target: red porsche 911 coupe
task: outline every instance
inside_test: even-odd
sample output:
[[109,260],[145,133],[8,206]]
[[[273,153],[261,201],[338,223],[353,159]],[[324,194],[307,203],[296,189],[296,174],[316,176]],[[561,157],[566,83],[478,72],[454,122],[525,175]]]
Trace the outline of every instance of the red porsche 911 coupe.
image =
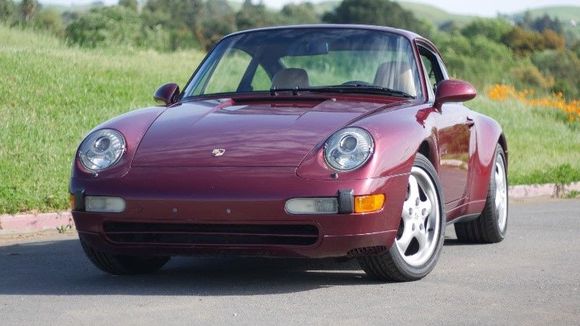
[[[165,84],[154,95],[162,105],[129,112],[95,127],[81,143],[75,157],[70,185],[72,212],[83,250],[97,267],[112,274],[136,274],[156,271],[175,255],[225,254],[276,257],[330,257],[355,258],[370,277],[382,280],[405,281],[421,279],[433,269],[441,253],[446,225],[453,222],[459,241],[492,243],[502,241],[506,233],[508,213],[506,140],[497,122],[462,105],[476,96],[476,90],[467,82],[450,79],[438,50],[430,41],[412,32],[386,27],[350,25],[308,25],[257,29],[226,35],[204,59],[182,91],[176,84]],[[188,62],[175,63],[175,68],[191,66]]]

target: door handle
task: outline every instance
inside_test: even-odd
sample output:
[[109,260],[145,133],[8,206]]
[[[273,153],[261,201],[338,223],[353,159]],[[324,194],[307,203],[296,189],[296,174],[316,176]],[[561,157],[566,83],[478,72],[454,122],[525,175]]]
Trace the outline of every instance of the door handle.
[[473,127],[475,123],[474,120],[468,117],[466,119],[465,125],[469,128]]

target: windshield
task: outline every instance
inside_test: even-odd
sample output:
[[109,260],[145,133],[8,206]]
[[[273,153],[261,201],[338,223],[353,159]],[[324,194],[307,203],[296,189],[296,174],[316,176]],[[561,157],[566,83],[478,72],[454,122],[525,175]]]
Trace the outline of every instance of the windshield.
[[226,38],[216,46],[188,85],[184,93],[185,97],[198,96],[225,93],[245,93],[284,90],[341,91],[366,92],[376,94],[382,92],[390,95],[412,97],[422,96],[419,78],[410,43],[405,37],[387,32],[358,29],[316,28],[292,28],[267,30],[245,33]]

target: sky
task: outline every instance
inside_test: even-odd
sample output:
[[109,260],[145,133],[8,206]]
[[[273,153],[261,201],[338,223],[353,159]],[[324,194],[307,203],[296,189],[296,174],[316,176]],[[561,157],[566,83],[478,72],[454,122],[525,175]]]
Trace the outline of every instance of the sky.
[[[414,0],[411,2],[417,2],[431,4],[446,10],[447,11],[453,13],[483,16],[496,16],[498,12],[503,13],[512,13],[522,11],[529,9],[547,6],[564,5],[573,5],[580,6],[580,0],[483,0],[485,1],[477,0]],[[67,5],[72,4],[80,4],[93,2],[95,0],[40,0],[41,3],[46,3],[63,4]],[[270,7],[279,8],[285,4],[292,2],[296,3],[302,1],[294,0],[263,0],[264,3]],[[116,2],[116,0],[104,0],[105,3],[111,4]],[[312,2],[320,2],[325,0],[309,0]]]

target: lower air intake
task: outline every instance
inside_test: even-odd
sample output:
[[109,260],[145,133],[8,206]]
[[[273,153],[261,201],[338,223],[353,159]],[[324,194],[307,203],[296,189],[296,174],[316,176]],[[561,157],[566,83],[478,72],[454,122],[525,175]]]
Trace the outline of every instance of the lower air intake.
[[314,225],[265,225],[243,224],[236,225],[228,224],[184,224],[162,223],[148,223],[110,222],[104,224],[104,231],[107,238],[112,242],[122,244],[151,244],[174,245],[288,245],[305,246],[314,244],[318,241],[319,231]]

